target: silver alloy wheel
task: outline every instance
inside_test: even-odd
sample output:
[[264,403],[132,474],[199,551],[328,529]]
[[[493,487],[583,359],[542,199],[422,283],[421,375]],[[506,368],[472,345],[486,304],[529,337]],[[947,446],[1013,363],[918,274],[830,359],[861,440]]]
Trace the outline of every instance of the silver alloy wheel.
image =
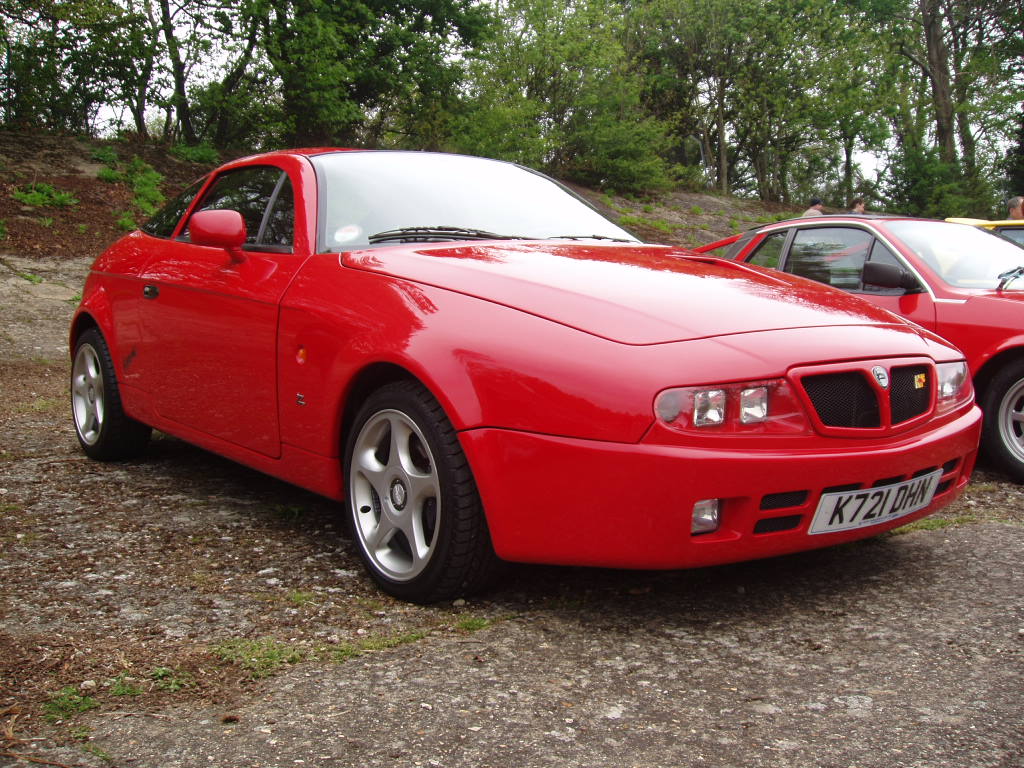
[[1007,450],[1017,461],[1024,462],[1024,378],[1015,382],[1007,391],[999,403],[998,422],[1001,439]]
[[349,489],[355,532],[361,546],[376,569],[386,578],[400,582],[412,580],[424,571],[434,553],[441,510],[440,505],[441,489],[434,459],[421,429],[407,414],[389,409],[377,412],[364,424],[355,441],[352,454]]
[[104,384],[101,364],[96,350],[89,344],[82,344],[79,348],[73,364],[72,377],[72,400],[73,412],[76,429],[82,441],[88,445],[95,445],[99,439],[104,422],[105,414]]

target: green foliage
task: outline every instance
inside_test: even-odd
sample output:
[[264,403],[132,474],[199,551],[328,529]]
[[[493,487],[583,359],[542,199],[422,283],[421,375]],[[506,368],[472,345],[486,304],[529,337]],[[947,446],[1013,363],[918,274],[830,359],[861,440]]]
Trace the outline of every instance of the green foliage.
[[965,217],[989,218],[996,214],[996,199],[991,182],[964,173],[959,164],[944,163],[937,148],[923,150],[905,149],[896,156],[883,180],[882,191],[886,198],[884,204],[887,210],[908,215],[941,218],[954,216]]
[[5,240],[8,234],[7,225],[5,220],[0,219],[0,241]]
[[71,717],[98,707],[99,703],[92,697],[81,694],[74,686],[67,686],[52,696],[42,705],[48,720],[57,720]]
[[116,214],[116,226],[123,231],[130,232],[138,229],[138,225],[131,211],[124,211]]
[[695,205],[690,208],[690,213],[693,215],[702,215],[703,211],[700,206]]
[[217,149],[207,143],[192,146],[184,144],[177,144],[171,147],[169,151],[171,155],[188,162],[207,165],[217,165],[220,161],[220,155]]
[[66,207],[74,205],[79,202],[72,193],[58,189],[47,183],[36,182],[24,185],[11,192],[11,196],[16,200],[24,204],[35,207]]

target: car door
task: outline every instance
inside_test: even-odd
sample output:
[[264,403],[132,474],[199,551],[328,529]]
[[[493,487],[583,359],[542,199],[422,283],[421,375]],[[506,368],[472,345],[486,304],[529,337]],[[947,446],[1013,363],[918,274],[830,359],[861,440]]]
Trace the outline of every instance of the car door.
[[292,181],[283,169],[266,165],[231,169],[215,178],[191,213],[213,209],[237,210],[246,222],[247,240],[240,252],[194,244],[189,239],[187,222],[179,238],[164,241],[155,249],[142,274],[143,299],[140,311],[145,343],[140,346],[138,365],[152,404],[160,418],[270,456],[280,455],[276,375],[276,344],[279,301],[305,256],[293,252],[295,209]]
[[747,258],[748,263],[781,269],[786,272],[817,281],[859,296],[932,330],[936,324],[934,299],[925,288],[920,291],[865,285],[862,280],[863,265],[869,260],[898,265],[907,270],[907,265],[871,231],[862,227],[830,224],[822,226],[793,227],[768,234]]

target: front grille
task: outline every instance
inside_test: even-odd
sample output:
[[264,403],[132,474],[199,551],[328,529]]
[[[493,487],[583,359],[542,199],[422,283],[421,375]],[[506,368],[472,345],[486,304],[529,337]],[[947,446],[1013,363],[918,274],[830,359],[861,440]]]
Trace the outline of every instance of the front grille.
[[899,424],[920,415],[929,409],[931,398],[931,377],[929,368],[924,365],[893,367],[891,374],[891,392],[892,424]]
[[860,372],[853,371],[805,376],[802,381],[805,390],[810,398],[819,417],[825,426],[845,428],[877,428],[881,426],[880,410],[875,392]]
[[809,495],[809,491],[803,490],[768,494],[762,497],[760,505],[760,510],[770,510],[801,506],[806,502]]

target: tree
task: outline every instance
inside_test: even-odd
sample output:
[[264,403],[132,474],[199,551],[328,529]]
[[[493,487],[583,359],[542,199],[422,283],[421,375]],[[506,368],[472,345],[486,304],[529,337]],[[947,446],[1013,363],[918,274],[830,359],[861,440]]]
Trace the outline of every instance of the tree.
[[244,7],[247,17],[260,19],[262,47],[280,82],[282,108],[287,124],[287,140],[293,144],[356,143],[370,115],[389,108],[391,101],[418,89],[421,94],[428,92],[430,80],[453,65],[451,61],[471,48],[487,28],[488,14],[473,0],[377,0],[373,2],[334,3],[327,0],[252,0]]

